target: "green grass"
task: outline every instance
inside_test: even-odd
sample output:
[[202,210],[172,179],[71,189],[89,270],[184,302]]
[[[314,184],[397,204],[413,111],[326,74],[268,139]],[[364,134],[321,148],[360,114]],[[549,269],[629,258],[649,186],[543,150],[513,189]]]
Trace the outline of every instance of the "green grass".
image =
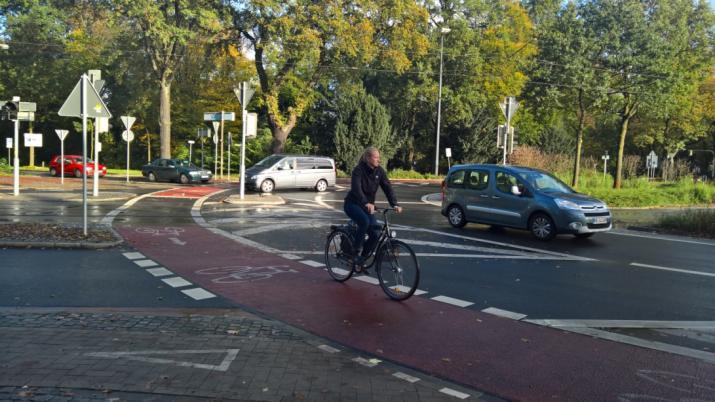
[[685,212],[681,214],[662,217],[657,224],[658,227],[680,233],[687,233],[697,236],[715,238],[715,210],[698,210]]
[[[126,176],[127,171],[126,169],[122,169],[108,168],[107,170],[107,174],[110,175],[115,176],[113,175],[120,176]],[[142,176],[141,171],[142,170],[130,169],[129,172],[129,176],[132,177],[140,177]]]

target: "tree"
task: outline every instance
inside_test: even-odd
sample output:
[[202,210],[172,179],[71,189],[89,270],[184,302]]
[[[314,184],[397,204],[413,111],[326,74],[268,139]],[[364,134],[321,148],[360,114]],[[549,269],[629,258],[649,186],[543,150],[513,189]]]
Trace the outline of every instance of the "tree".
[[262,104],[273,136],[272,152],[281,152],[288,136],[295,126],[298,120],[316,99],[318,86],[340,75],[342,71],[360,70],[376,59],[380,67],[402,73],[412,65],[411,58],[424,54],[427,48],[426,38],[420,33],[427,20],[426,10],[411,0],[338,0],[327,2],[317,2],[310,0],[296,0],[288,2],[280,0],[258,0],[234,5],[234,28],[241,42],[246,41],[255,54],[255,64],[261,89]]
[[621,188],[623,163],[623,152],[630,122],[642,109],[653,110],[666,107],[670,100],[680,92],[682,84],[689,81],[689,73],[701,69],[705,60],[712,60],[713,41],[710,26],[704,25],[712,21],[712,13],[707,6],[699,2],[694,4],[687,0],[657,0],[651,1],[629,0],[597,0],[584,4],[583,17],[588,27],[588,35],[598,43],[598,66],[611,72],[608,78],[610,105],[618,115],[620,123],[617,163],[614,188]]
[[191,1],[185,0],[121,0],[122,11],[129,20],[141,37],[146,55],[150,59],[153,73],[160,86],[160,157],[171,158],[171,86],[177,71],[183,62],[189,45],[196,41],[206,40],[222,28],[216,12],[217,4],[210,0]]

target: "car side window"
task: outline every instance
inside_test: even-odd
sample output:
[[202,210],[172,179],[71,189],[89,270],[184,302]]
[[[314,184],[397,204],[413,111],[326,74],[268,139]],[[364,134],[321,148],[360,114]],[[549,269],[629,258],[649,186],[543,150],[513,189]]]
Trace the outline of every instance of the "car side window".
[[312,159],[304,158],[301,158],[297,159],[297,169],[301,170],[312,169],[314,168],[315,164],[313,160]]
[[333,170],[333,166],[330,160],[326,159],[318,159],[316,164],[316,168],[319,169],[326,169]]
[[168,161],[164,159],[163,159],[159,161],[158,166],[160,167],[164,167],[168,166]]
[[483,170],[474,170],[470,171],[469,178],[467,184],[467,188],[475,190],[484,190],[488,187],[489,181],[489,171]]
[[514,185],[519,185],[518,179],[513,175],[509,174],[505,172],[496,172],[496,187],[500,192],[511,194],[511,187]]
[[448,187],[462,187],[464,186],[464,182],[466,171],[464,170],[460,170],[453,172],[449,177],[447,184]]

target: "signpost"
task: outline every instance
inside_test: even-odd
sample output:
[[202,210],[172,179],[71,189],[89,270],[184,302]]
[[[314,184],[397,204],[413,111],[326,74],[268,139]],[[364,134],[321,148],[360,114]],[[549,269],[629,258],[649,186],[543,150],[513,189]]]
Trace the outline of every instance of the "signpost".
[[213,129],[213,141],[215,145],[215,152],[214,165],[215,163],[214,174],[215,176],[219,176],[218,167],[219,167],[218,158],[219,133],[220,126],[220,122],[214,122],[212,123]]
[[20,121],[34,121],[34,113],[36,110],[36,104],[31,102],[21,102],[19,97],[13,97],[12,101],[6,102],[0,102],[2,108],[0,118],[14,121],[14,132],[12,145],[14,143],[13,178],[13,195],[19,195],[19,129]]
[[451,169],[451,164],[450,159],[452,155],[451,150],[451,148],[445,148],[445,154],[448,160],[448,169]]
[[220,177],[223,178],[224,142],[224,121],[235,121],[235,112],[226,112],[222,111],[220,112],[204,112],[204,121],[212,121],[213,123],[214,131],[218,136],[220,151]]
[[9,164],[10,161],[11,155],[11,150],[13,147],[13,138],[11,137],[7,137],[6,140],[6,147],[8,152],[8,156],[7,160]]
[[604,156],[603,154],[601,158],[603,161],[603,180],[605,183],[606,178],[607,164],[610,157],[608,154],[608,152],[606,149]]
[[204,167],[204,138],[209,137],[210,135],[210,129],[206,128],[199,128],[197,131],[197,136],[200,140],[201,144],[201,164],[202,170]]
[[64,182],[64,141],[68,133],[68,130],[60,129],[55,129],[55,131],[59,138],[61,142],[61,155],[59,161],[58,159],[58,163],[60,166],[60,170],[61,184],[65,183]]
[[[87,138],[87,118],[105,117],[110,118],[111,114],[95,89],[89,82],[87,75],[84,73],[58,112],[59,116],[74,117],[80,117],[82,120],[82,126],[83,162],[86,161],[87,155],[86,136]],[[87,236],[87,209],[86,184],[87,179],[86,174],[86,169],[83,169],[83,234]]]
[[654,151],[652,151],[647,155],[646,160],[646,167],[648,171],[648,179],[651,180],[655,175],[655,169],[657,168],[658,164],[658,158]]
[[192,147],[195,142],[194,140],[188,140],[189,148],[190,146],[189,155],[189,163],[192,163]]
[[231,165],[231,151],[232,141],[231,134],[230,130],[227,134],[227,157],[228,161],[227,166],[227,176],[229,183],[230,181]]
[[234,88],[234,92],[240,102],[242,110],[242,127],[241,148],[240,171],[240,199],[244,199],[245,189],[245,144],[248,128],[248,118],[246,109],[255,91],[248,82],[241,82],[238,88]]
[[122,134],[122,138],[127,144],[126,172],[126,182],[129,183],[129,178],[130,156],[130,144],[134,137],[134,133],[130,130],[136,120],[135,117],[129,116],[121,116],[120,119],[125,127],[125,129]]
[[[510,121],[518,109],[519,104],[514,97],[508,97],[503,101],[499,105],[506,119],[506,124],[503,133],[499,130],[500,138],[504,138],[500,143],[498,139],[498,145],[501,143],[503,151],[503,164],[506,165],[507,152],[511,152],[513,149],[513,129],[510,125]],[[509,147],[512,150],[508,150]]]

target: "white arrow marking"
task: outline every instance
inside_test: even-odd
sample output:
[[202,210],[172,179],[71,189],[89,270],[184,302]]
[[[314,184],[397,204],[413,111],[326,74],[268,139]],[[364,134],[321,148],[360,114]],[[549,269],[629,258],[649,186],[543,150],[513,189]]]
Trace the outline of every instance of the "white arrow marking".
[[[170,364],[182,367],[190,367],[218,371],[227,371],[231,363],[237,356],[239,349],[216,349],[212,350],[188,350],[160,351],[150,350],[146,351],[124,352],[100,352],[86,353],[86,356],[94,357],[115,359],[124,358],[131,360],[161,364]],[[198,363],[160,358],[145,357],[141,355],[164,355],[187,354],[209,354],[211,353],[225,353],[226,355],[222,362],[218,365]]]
[[186,244],[186,242],[182,241],[177,238],[176,238],[173,237],[168,239],[170,240],[177,245],[178,245],[182,246]]

